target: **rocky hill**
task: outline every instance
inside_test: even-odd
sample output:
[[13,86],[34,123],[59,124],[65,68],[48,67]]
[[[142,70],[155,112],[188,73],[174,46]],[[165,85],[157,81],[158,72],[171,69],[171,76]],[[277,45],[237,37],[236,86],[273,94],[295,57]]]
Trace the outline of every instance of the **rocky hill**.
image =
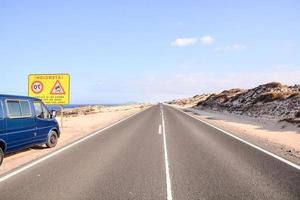
[[226,112],[255,117],[261,117],[274,118],[279,120],[286,121],[300,125],[300,85],[289,86],[281,84],[282,83],[272,82],[250,89],[234,89],[226,90],[218,94],[213,94],[207,97],[200,100],[194,107],[198,109],[209,109],[215,111]]
[[200,102],[204,101],[206,99],[210,96],[212,95],[210,94],[203,94],[201,95],[196,95],[192,97],[181,99],[174,100],[167,102],[168,104],[181,106],[182,107],[191,107],[195,106]]

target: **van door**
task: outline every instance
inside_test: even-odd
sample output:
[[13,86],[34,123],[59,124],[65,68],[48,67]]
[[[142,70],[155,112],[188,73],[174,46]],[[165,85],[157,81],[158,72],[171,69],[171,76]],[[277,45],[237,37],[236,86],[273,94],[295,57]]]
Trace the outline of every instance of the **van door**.
[[40,101],[35,101],[33,102],[34,106],[36,121],[36,129],[37,135],[35,139],[35,141],[39,143],[43,143],[47,141],[48,135],[48,134],[55,124],[53,119],[51,119],[51,116],[46,106]]
[[13,99],[13,100],[8,99],[5,101],[7,112],[6,126],[7,132],[6,140],[7,144],[7,151],[13,151],[31,146],[32,145],[34,140],[33,140],[35,133],[36,135],[35,128],[35,122],[33,116],[32,118],[32,113],[30,105],[30,102],[27,100],[17,100]]

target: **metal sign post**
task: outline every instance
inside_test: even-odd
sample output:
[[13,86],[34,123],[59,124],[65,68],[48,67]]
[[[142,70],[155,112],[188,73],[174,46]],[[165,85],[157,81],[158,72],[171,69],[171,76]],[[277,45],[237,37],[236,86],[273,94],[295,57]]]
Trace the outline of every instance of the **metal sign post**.
[[62,105],[60,106],[61,110],[61,125],[59,126],[63,127],[63,112],[64,110]]

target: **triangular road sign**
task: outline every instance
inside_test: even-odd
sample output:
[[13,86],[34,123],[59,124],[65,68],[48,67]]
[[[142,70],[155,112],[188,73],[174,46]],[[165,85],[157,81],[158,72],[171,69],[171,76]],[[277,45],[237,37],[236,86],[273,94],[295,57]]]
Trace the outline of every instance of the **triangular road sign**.
[[52,89],[50,94],[56,95],[65,94],[65,92],[60,82],[58,81],[60,80],[57,80]]

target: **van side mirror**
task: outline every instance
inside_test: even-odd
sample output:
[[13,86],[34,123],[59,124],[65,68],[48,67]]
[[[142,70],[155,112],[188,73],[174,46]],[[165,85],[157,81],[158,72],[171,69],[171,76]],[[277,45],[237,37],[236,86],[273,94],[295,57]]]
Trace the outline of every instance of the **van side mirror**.
[[56,116],[56,112],[57,111],[53,110],[51,112],[51,118],[55,118]]

